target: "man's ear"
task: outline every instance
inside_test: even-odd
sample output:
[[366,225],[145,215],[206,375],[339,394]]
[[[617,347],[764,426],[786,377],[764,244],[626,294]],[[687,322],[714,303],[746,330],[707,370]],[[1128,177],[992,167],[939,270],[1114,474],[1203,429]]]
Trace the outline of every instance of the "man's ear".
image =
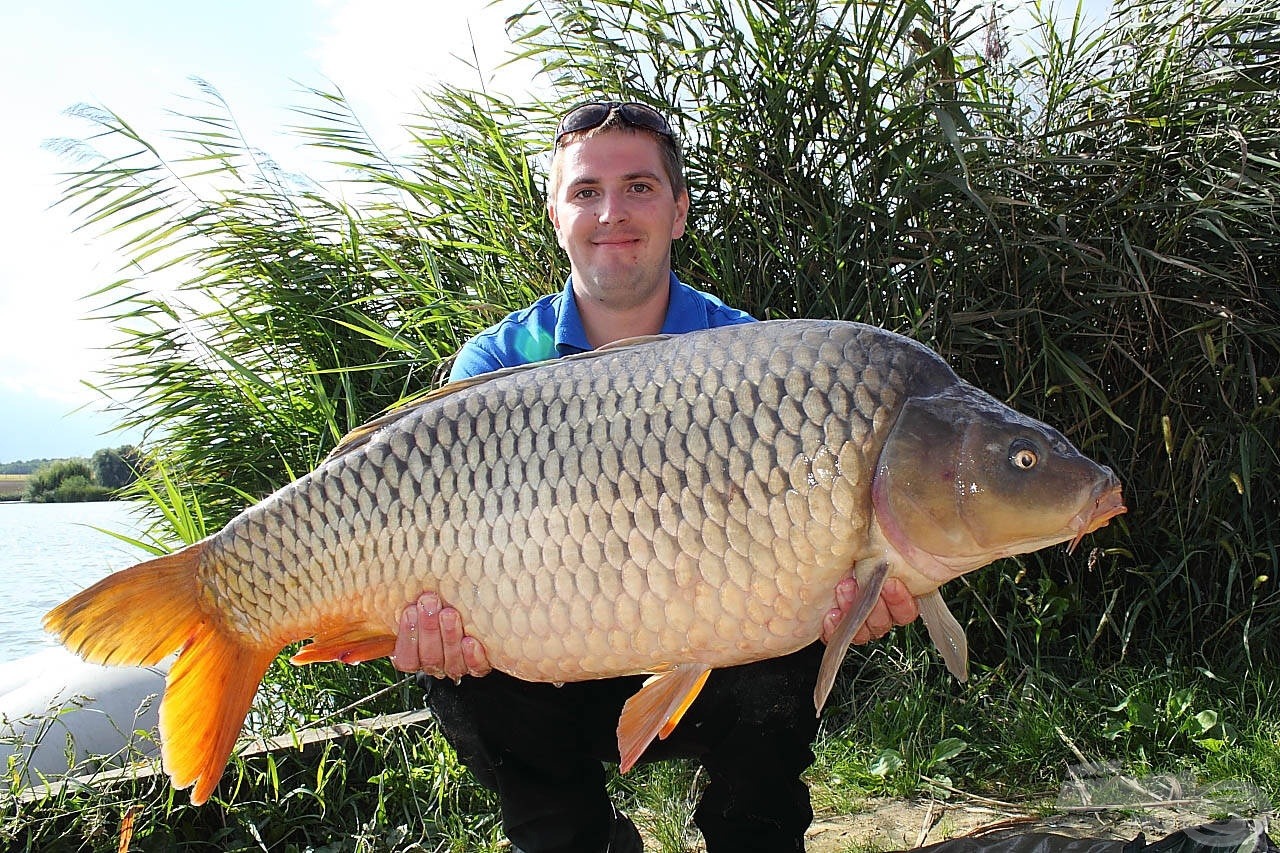
[[554,204],[551,200],[547,202],[547,213],[555,231],[558,243],[564,248],[564,241],[560,229],[558,213]]
[[675,201],[677,209],[677,215],[674,220],[672,228],[671,239],[679,239],[685,232],[688,213],[690,206],[690,197],[688,191],[684,190],[676,197]]

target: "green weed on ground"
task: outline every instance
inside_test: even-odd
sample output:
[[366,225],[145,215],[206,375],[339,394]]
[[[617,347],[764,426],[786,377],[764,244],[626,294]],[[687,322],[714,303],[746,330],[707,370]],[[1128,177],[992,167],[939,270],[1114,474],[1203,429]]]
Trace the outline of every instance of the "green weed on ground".
[[[1073,676],[979,668],[966,686],[952,681],[931,651],[886,643],[865,655],[862,668],[837,686],[807,779],[819,817],[856,813],[870,797],[990,798],[1049,813],[1062,801],[1064,784],[1102,768],[1103,778],[1174,775],[1218,804],[1222,814],[1270,812],[1280,806],[1280,730],[1269,704],[1275,685],[1256,679],[1233,682],[1191,669],[1121,668]],[[132,812],[135,850],[396,851],[495,851],[504,849],[494,795],[477,785],[431,722],[403,728],[357,734],[302,751],[289,749],[234,758],[211,802],[195,808],[160,775],[69,788],[28,801],[15,786],[1,796],[0,847],[26,851],[116,851],[122,819]],[[613,800],[667,853],[688,852],[698,838],[691,816],[706,777],[693,762],[679,761],[642,766],[626,776],[610,775]],[[323,698],[353,687],[348,678],[366,667],[317,666],[300,669],[281,666],[297,675],[289,690]],[[400,695],[379,699],[401,708]]]

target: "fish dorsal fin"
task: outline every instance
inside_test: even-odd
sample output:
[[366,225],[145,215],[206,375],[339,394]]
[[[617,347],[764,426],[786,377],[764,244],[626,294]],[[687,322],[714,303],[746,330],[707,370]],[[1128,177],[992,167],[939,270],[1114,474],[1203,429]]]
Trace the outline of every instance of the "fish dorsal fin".
[[678,665],[656,675],[625,703],[619,720],[617,733],[620,758],[620,771],[625,773],[631,769],[655,737],[666,738],[679,722],[701,690],[711,670],[709,665],[691,662]]
[[948,608],[939,591],[935,590],[918,598],[919,611],[934,645],[939,649],[948,669],[957,680],[964,682],[968,679],[968,651],[966,634]]
[[864,581],[860,581],[858,587],[858,598],[850,609],[846,611],[827,645],[823,655],[814,692],[815,711],[819,715],[832,688],[842,662],[857,631],[865,622],[878,599],[888,575],[889,565],[887,561],[879,561]]
[[669,339],[674,335],[652,335],[627,338],[610,343],[593,350],[572,354],[556,359],[552,359],[504,368],[447,383],[439,387],[413,395],[397,403],[385,413],[352,430],[343,437],[326,458],[326,462],[333,461],[363,446],[381,429],[411,414],[426,405],[472,387],[484,384],[499,378],[530,371],[556,361],[590,360],[604,354]]
[[676,336],[671,334],[653,334],[655,335],[632,336],[604,344],[592,351],[571,355],[566,358],[576,358],[597,353],[629,348],[647,344],[668,340]]
[[407,398],[396,404],[385,413],[355,428],[343,436],[324,461],[330,462],[364,446],[379,430],[413,413],[423,406],[440,399],[450,396],[467,388],[482,384],[499,376],[533,368],[538,363],[499,370],[452,382]]

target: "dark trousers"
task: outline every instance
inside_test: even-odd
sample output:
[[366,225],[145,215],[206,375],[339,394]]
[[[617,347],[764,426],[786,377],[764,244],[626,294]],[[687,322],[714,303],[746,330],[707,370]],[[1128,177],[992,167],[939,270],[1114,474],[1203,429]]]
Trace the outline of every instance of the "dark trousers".
[[[482,678],[466,678],[458,685],[442,680],[432,684],[427,700],[449,742],[479,781],[499,795],[504,830],[516,848],[527,853],[602,853],[609,848],[611,833],[616,832],[613,808],[606,793],[603,763],[619,761],[615,727],[624,702],[642,686],[643,676],[555,685],[527,682],[496,672]],[[709,778],[694,819],[705,838],[708,853],[804,851],[803,836],[812,819],[808,788],[800,777],[814,759],[811,746],[818,727],[811,695],[824,646],[817,643],[785,657],[713,671],[696,701],[668,739],[653,741],[641,762],[684,756],[700,760]],[[614,846],[638,851],[638,841],[620,843],[615,835]]]

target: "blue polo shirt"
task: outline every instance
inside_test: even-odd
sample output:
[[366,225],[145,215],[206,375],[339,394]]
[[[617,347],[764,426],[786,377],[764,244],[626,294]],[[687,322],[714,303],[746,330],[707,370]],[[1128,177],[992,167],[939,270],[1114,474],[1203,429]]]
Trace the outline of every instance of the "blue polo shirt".
[[[561,292],[542,297],[527,308],[512,313],[496,324],[473,337],[460,348],[451,370],[450,382],[498,369],[526,364],[590,350],[586,335],[572,290],[571,278]],[[714,296],[683,284],[671,272],[669,304],[661,333],[675,334],[755,321],[751,315],[727,305]]]

